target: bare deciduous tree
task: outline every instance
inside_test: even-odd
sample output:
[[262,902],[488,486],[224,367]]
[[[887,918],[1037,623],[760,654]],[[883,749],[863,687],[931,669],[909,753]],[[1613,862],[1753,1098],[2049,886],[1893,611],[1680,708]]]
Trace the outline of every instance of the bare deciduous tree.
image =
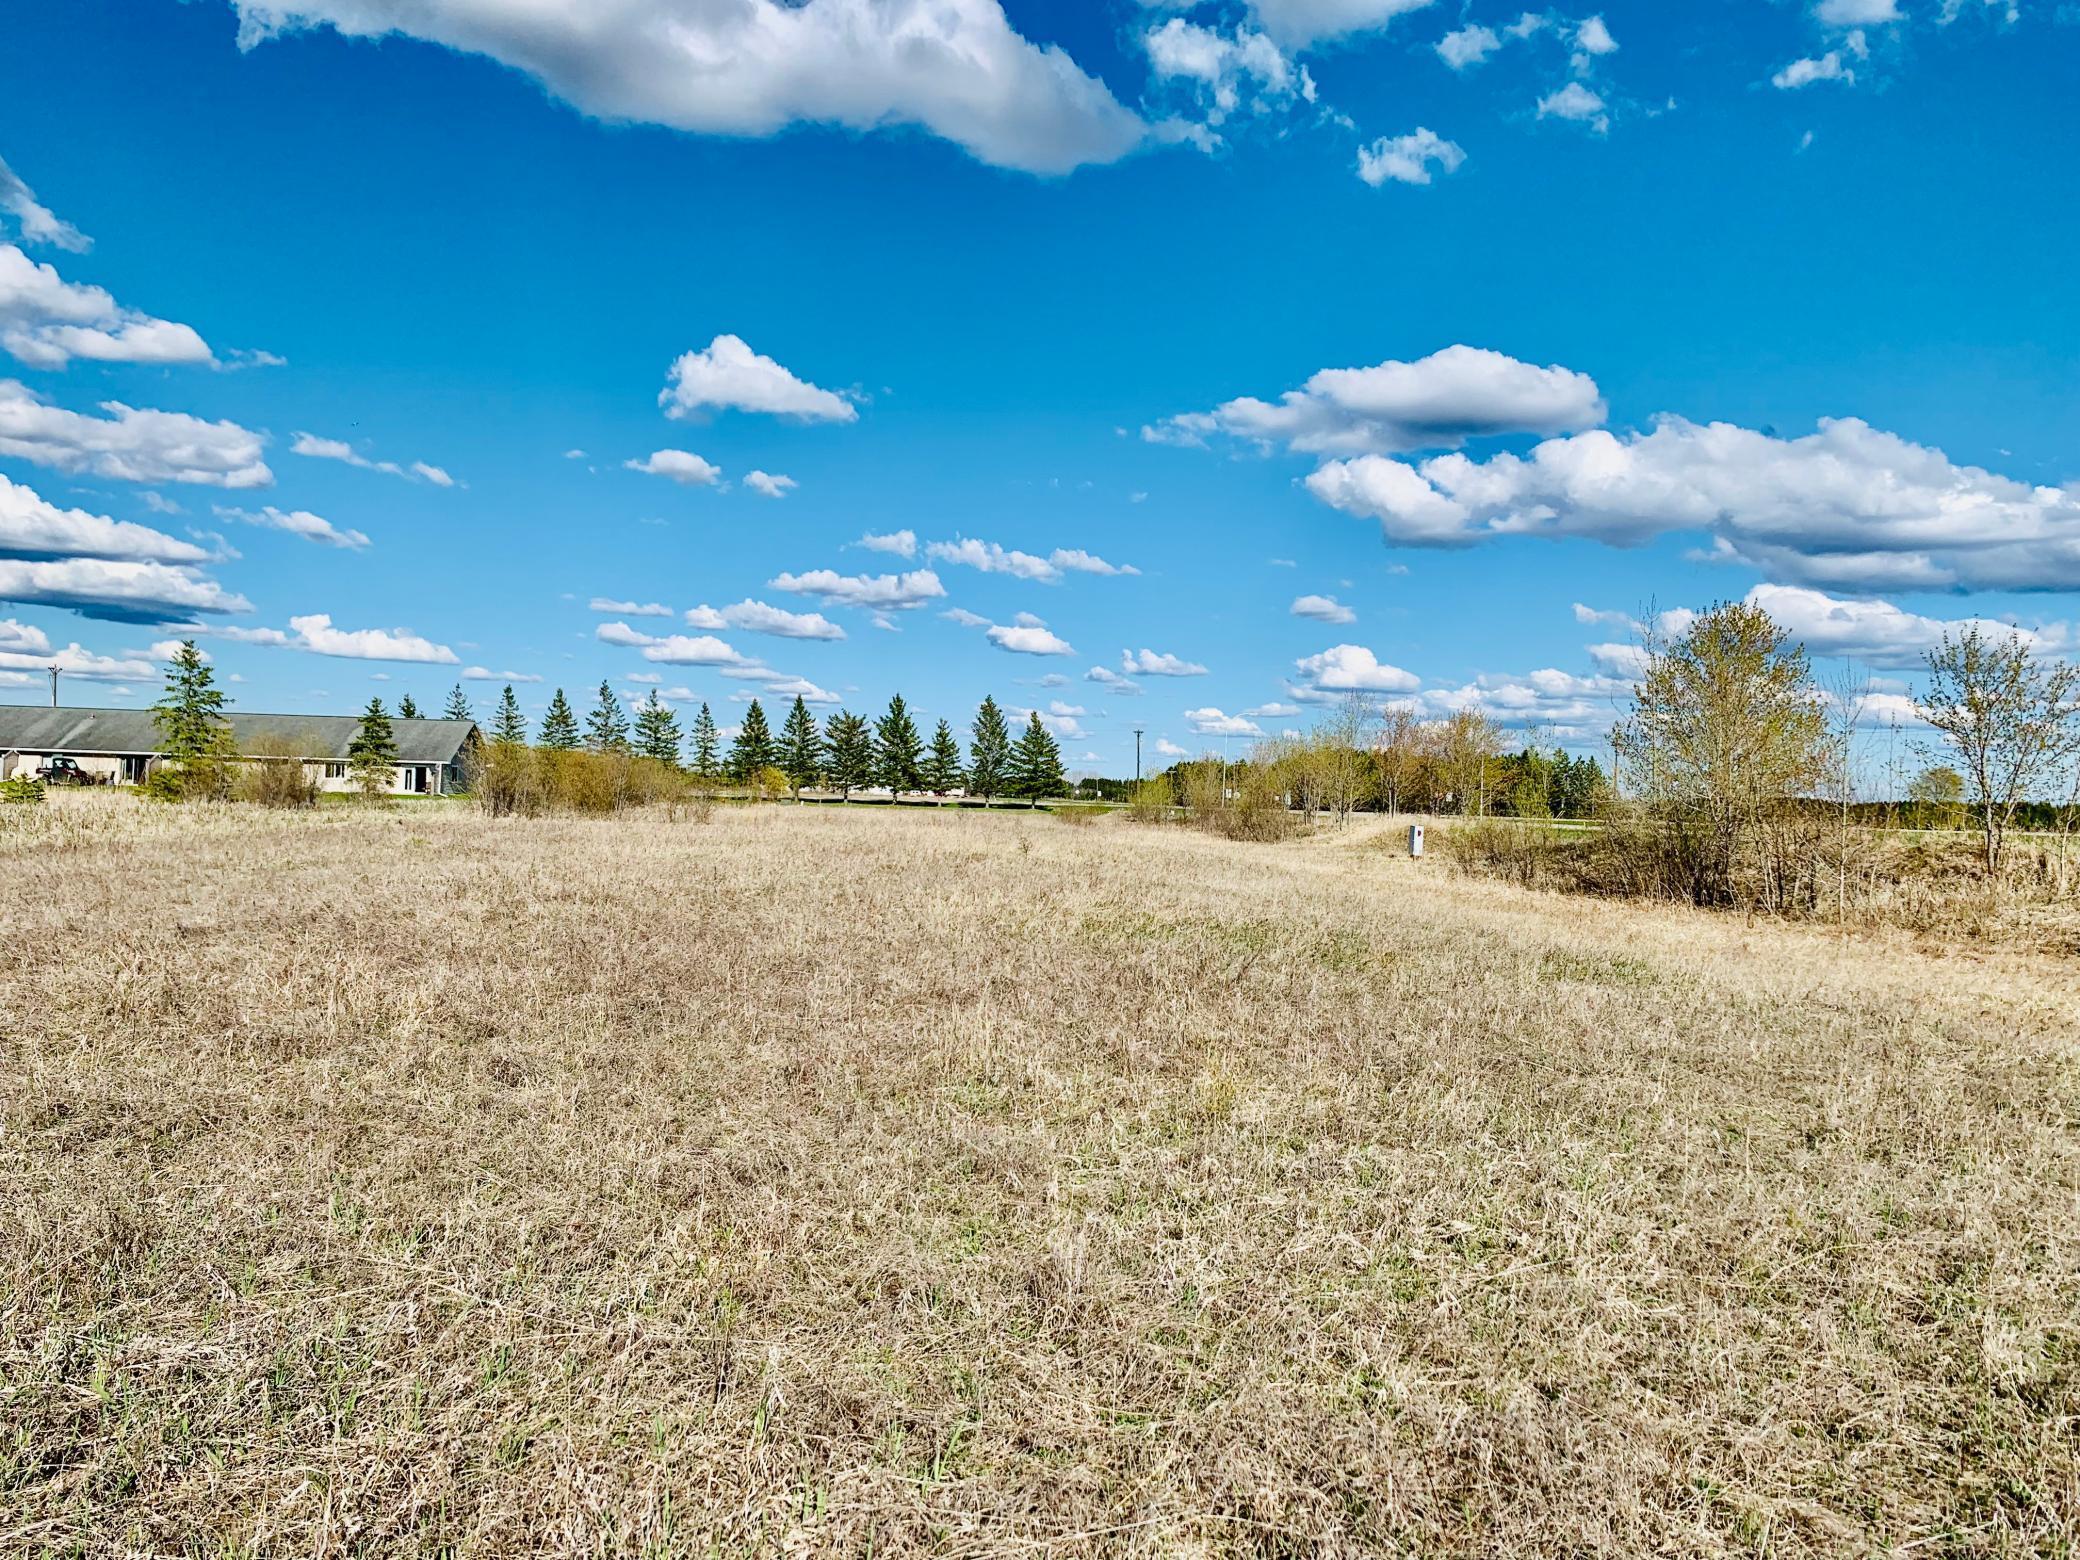
[[1929,685],[1916,707],[1921,718],[1942,736],[1961,764],[1971,806],[1982,831],[1985,865],[1990,876],[1999,873],[2005,835],[2017,809],[2033,790],[2054,784],[2067,761],[2080,751],[2080,667],[2039,656],[2023,635],[1993,636],[1974,624],[1959,633],[1947,633],[1928,655]]

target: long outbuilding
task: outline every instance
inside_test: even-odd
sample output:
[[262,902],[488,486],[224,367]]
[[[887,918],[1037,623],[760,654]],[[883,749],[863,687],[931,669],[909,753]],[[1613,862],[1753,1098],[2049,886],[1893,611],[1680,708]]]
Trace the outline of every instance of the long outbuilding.
[[[109,784],[141,784],[153,765],[163,760],[163,737],[150,711],[83,707],[0,705],[0,779],[34,772],[55,757],[71,757],[81,770]],[[230,712],[226,716],[236,751],[297,758],[322,790],[352,790],[348,751],[360,727],[359,716]],[[481,735],[473,720],[391,718],[398,758],[389,790],[394,794],[446,794],[466,788],[466,764]]]

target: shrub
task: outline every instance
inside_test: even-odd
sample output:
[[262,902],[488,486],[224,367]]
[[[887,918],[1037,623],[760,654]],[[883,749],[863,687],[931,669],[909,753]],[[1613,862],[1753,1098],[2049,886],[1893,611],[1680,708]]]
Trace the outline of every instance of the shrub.
[[274,808],[295,809],[316,806],[318,783],[310,777],[292,739],[265,733],[252,740],[232,779],[231,795],[234,799]]
[[154,764],[148,771],[140,789],[145,796],[154,801],[176,803],[183,801],[187,795],[186,774],[181,767],[169,764]]
[[1174,792],[1168,779],[1159,777],[1138,782],[1131,790],[1127,810],[1130,820],[1139,823],[1162,823],[1171,819],[1174,802]]
[[0,782],[0,804],[41,804],[47,798],[43,782],[30,775],[17,775]]

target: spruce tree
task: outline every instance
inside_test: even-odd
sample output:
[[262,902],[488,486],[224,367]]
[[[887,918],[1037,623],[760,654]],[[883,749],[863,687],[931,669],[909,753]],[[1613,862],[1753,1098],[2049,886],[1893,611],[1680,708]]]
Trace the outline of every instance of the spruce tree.
[[362,715],[358,729],[348,748],[349,769],[354,782],[364,795],[372,797],[389,789],[393,780],[398,754],[392,722],[380,699],[373,697]]
[[802,697],[798,695],[783,726],[778,753],[779,767],[787,774],[794,800],[799,801],[802,788],[816,782],[820,776],[821,744],[817,726]]
[[456,683],[452,689],[442,714],[442,719],[454,721],[469,721],[474,719],[473,709],[460,683]]
[[942,797],[963,785],[960,747],[945,719],[938,721],[923,767],[923,783],[927,789]]
[[160,734],[162,757],[179,763],[220,758],[228,751],[229,730],[223,713],[228,700],[224,692],[215,686],[213,670],[192,640],[185,640],[168,663],[165,687],[160,699],[152,706],[153,720]]
[[236,754],[230,726],[223,713],[228,697],[215,686],[213,671],[193,640],[184,641],[168,664],[165,687],[151,714],[160,734],[162,756],[177,765],[178,795],[191,800],[227,795],[230,779],[228,761]]
[[410,719],[415,720],[424,718],[421,711],[409,694],[402,696],[396,715],[400,719]]
[[923,743],[901,695],[897,694],[891,700],[886,713],[875,723],[875,779],[889,790],[897,802],[904,792],[922,789],[921,760]]
[[752,699],[749,704],[737,736],[732,743],[729,766],[731,777],[741,783],[748,781],[774,762],[774,746],[766,717],[758,700]]
[[1004,792],[1011,758],[1009,733],[1001,710],[992,697],[986,696],[973,723],[968,776],[968,790],[988,803],[992,797]]
[[827,782],[848,801],[852,790],[871,784],[874,754],[871,730],[864,717],[840,710],[827,721],[824,747]]
[[605,680],[599,685],[597,701],[587,720],[585,743],[588,750],[597,753],[628,753],[630,746],[630,729],[628,720],[619,701],[609,683]]
[[493,724],[493,741],[510,746],[525,746],[528,732],[512,684],[504,687]]
[[644,756],[676,768],[679,762],[681,735],[676,715],[653,688],[644,702],[638,706],[634,724],[636,750]]
[[1043,798],[1060,795],[1067,789],[1059,747],[1034,711],[1012,752],[1007,788],[1012,795],[1026,799],[1030,808]]
[[703,702],[693,724],[691,738],[693,749],[693,771],[698,779],[713,780],[719,776],[720,748],[718,731],[708,703]]
[[558,687],[555,691],[541,724],[538,746],[551,751],[571,751],[579,747],[579,731],[576,718],[562,690]]

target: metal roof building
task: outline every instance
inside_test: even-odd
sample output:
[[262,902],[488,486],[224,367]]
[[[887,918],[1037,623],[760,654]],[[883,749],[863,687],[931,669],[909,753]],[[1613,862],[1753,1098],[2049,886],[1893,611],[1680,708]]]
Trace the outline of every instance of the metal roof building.
[[[149,709],[0,705],[0,778],[59,755],[72,757],[90,772],[119,783],[138,784],[164,742]],[[344,788],[349,748],[361,724],[358,716],[238,712],[225,715],[236,747],[243,752],[260,745],[293,748],[296,756],[321,772],[313,778]],[[405,793],[453,791],[463,786],[462,765],[479,732],[475,721],[393,718],[398,774],[394,789]]]

